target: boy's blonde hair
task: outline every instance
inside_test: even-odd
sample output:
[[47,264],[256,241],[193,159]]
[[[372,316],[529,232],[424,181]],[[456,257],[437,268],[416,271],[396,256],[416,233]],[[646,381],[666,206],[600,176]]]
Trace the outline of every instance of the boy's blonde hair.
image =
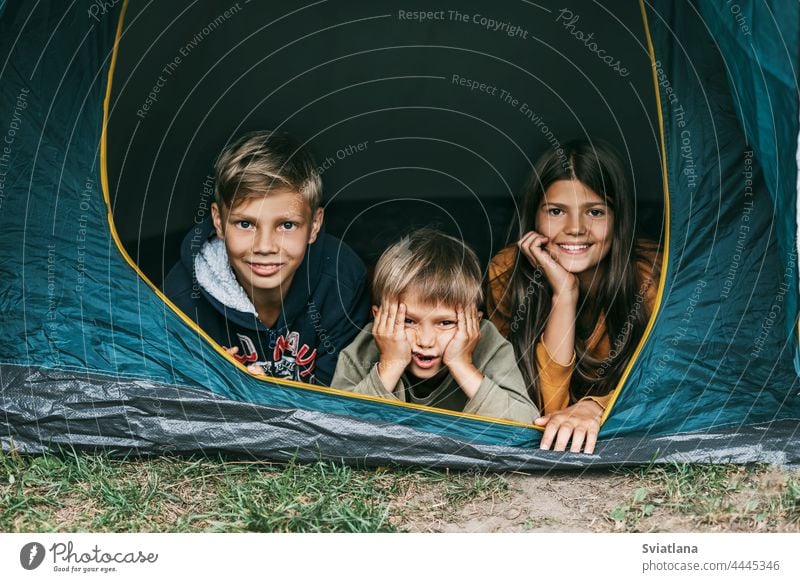
[[483,298],[481,269],[476,253],[461,241],[433,229],[425,228],[413,232],[387,248],[381,256],[375,268],[372,289],[374,303],[379,306],[385,301],[395,301],[405,294],[413,293],[422,303],[464,307],[472,305],[479,306]]
[[312,155],[309,150],[286,133],[271,131],[255,131],[242,136],[224,148],[215,162],[215,198],[218,205],[231,209],[242,200],[257,196],[266,196],[271,191],[287,189],[299,193],[308,203],[313,214],[322,203],[322,184]]

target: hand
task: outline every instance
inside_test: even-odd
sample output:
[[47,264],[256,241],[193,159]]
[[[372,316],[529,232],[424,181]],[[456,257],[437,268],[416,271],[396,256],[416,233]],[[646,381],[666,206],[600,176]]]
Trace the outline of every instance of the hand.
[[457,309],[456,333],[446,346],[443,355],[443,364],[451,369],[460,365],[473,365],[472,356],[481,338],[480,325],[481,314],[474,305],[464,309]]
[[540,417],[534,421],[537,426],[544,426],[545,430],[540,443],[540,449],[549,450],[555,437],[554,451],[565,451],[567,443],[572,440],[570,452],[579,453],[583,447],[586,454],[593,454],[597,439],[603,408],[593,400],[583,399],[565,409]]
[[247,366],[248,373],[249,372],[254,375],[265,376],[266,376],[266,374],[263,368],[263,367],[258,364],[251,364]]
[[567,292],[577,298],[578,280],[574,274],[570,273],[559,264],[547,250],[546,246],[550,239],[534,231],[529,231],[518,241],[517,246],[533,267],[541,269],[544,273],[555,295],[561,295]]
[[372,332],[377,347],[380,353],[380,359],[378,365],[378,373],[387,391],[392,392],[412,358],[412,348],[407,339],[405,327],[406,305],[401,303],[392,303],[383,305],[376,309]]
[[[263,367],[257,364],[251,364],[247,366],[247,370],[254,375],[266,375]],[[239,346],[229,347],[222,346],[225,351],[231,356],[235,357],[239,351]]]
[[451,374],[467,397],[471,399],[476,395],[484,376],[475,366],[473,362],[473,354],[480,340],[481,335],[480,328],[480,320],[482,315],[474,305],[466,309],[457,309],[456,332],[447,345],[442,355],[443,363],[449,370]]

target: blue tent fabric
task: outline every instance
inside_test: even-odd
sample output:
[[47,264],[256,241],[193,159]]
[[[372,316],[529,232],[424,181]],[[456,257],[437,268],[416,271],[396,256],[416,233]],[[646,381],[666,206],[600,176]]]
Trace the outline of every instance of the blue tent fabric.
[[0,366],[0,378],[4,383],[5,422],[15,428],[12,437],[3,436],[3,445],[25,453],[40,453],[66,447],[82,451],[148,456],[170,454],[224,454],[247,458],[266,458],[279,461],[314,461],[324,458],[359,466],[422,465],[459,470],[526,471],[597,468],[670,462],[737,463],[767,462],[782,465],[798,464],[800,456],[797,421],[781,421],[740,427],[736,429],[657,437],[626,436],[601,440],[594,455],[542,451],[525,447],[468,442],[393,423],[376,423],[360,418],[342,418],[316,411],[250,405],[194,389],[125,380],[93,374],[76,375],[61,371],[36,368]]
[[[31,8],[23,3],[0,4],[0,55],[7,55],[0,70],[0,136],[11,140],[0,152],[0,327],[0,440],[4,448],[37,453],[63,446],[146,455],[218,451],[275,459],[330,458],[365,464],[401,463],[498,470],[620,465],[673,460],[797,463],[800,456],[797,433],[800,387],[791,361],[796,349],[796,274],[787,289],[782,282],[791,257],[793,224],[796,199],[782,147],[769,148],[768,129],[742,104],[743,73],[727,73],[722,62],[738,45],[716,41],[694,4],[655,2],[647,9],[660,95],[669,208],[669,239],[660,306],[651,331],[603,427],[597,455],[585,456],[538,451],[539,431],[531,427],[355,397],[340,392],[256,379],[237,367],[146,282],[115,240],[104,194],[103,105],[112,68],[114,42],[123,3],[93,15],[90,2],[75,2],[68,8],[46,0]],[[797,136],[797,93],[770,84],[768,91],[787,96],[775,110],[781,121],[792,119]],[[783,75],[797,63],[757,43],[751,48]],[[763,98],[763,86],[750,89]]]
[[797,378],[791,365],[795,341],[785,322],[796,322],[796,310],[788,299],[796,294],[796,273],[788,288],[783,285],[784,265],[778,253],[779,223],[786,215],[767,187],[759,157],[747,141],[736,114],[743,109],[734,100],[726,77],[724,60],[692,4],[664,2],[649,16],[659,79],[670,204],[667,280],[662,305],[655,327],[603,431],[607,433],[664,434],[798,417]]
[[[798,296],[796,201],[797,170],[796,159],[800,120],[797,114],[798,93],[800,89],[800,15],[795,2],[785,1],[766,1],[755,4],[719,3],[706,1],[699,4],[699,12],[724,56],[724,65],[734,99],[735,109],[747,141],[752,147],[763,170],[763,179],[777,209],[784,210],[775,219],[776,236],[784,273],[791,271],[792,286],[785,295],[786,313],[797,313]],[[798,335],[797,318],[786,317],[785,323],[786,332],[791,335],[796,356]],[[796,357],[796,370],[800,371]]]

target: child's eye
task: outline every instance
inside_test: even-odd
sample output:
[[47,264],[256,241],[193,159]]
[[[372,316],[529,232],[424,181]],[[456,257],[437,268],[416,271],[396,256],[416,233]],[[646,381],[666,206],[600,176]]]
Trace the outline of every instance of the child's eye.
[[414,325],[414,320],[407,318],[404,321],[405,326],[407,326],[409,327]]
[[237,226],[243,229],[248,229],[252,227],[254,225],[250,222],[245,220],[241,220],[236,222]]
[[290,231],[295,229],[296,227],[297,229],[297,224],[293,222],[289,221],[282,223],[281,228],[281,229]]
[[602,209],[597,208],[595,209],[590,209],[588,212],[589,215],[593,217],[600,217],[605,216],[605,211]]
[[442,327],[447,328],[452,327],[456,325],[456,321],[452,320],[443,320],[445,321],[441,321],[439,325]]
[[563,214],[563,210],[559,208],[552,207],[547,210],[547,213],[551,216],[559,216]]

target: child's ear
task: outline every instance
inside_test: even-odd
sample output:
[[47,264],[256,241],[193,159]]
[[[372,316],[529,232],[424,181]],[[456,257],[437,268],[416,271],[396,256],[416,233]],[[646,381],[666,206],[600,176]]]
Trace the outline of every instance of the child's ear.
[[211,210],[213,223],[216,231],[217,237],[224,241],[224,232],[221,211],[218,204],[214,201],[211,205]]
[[324,215],[324,208],[318,208],[315,212],[312,218],[312,226],[309,238],[308,244],[314,243],[317,237],[323,223]]
[[377,317],[379,307],[375,305],[374,304],[371,308],[373,318]]

